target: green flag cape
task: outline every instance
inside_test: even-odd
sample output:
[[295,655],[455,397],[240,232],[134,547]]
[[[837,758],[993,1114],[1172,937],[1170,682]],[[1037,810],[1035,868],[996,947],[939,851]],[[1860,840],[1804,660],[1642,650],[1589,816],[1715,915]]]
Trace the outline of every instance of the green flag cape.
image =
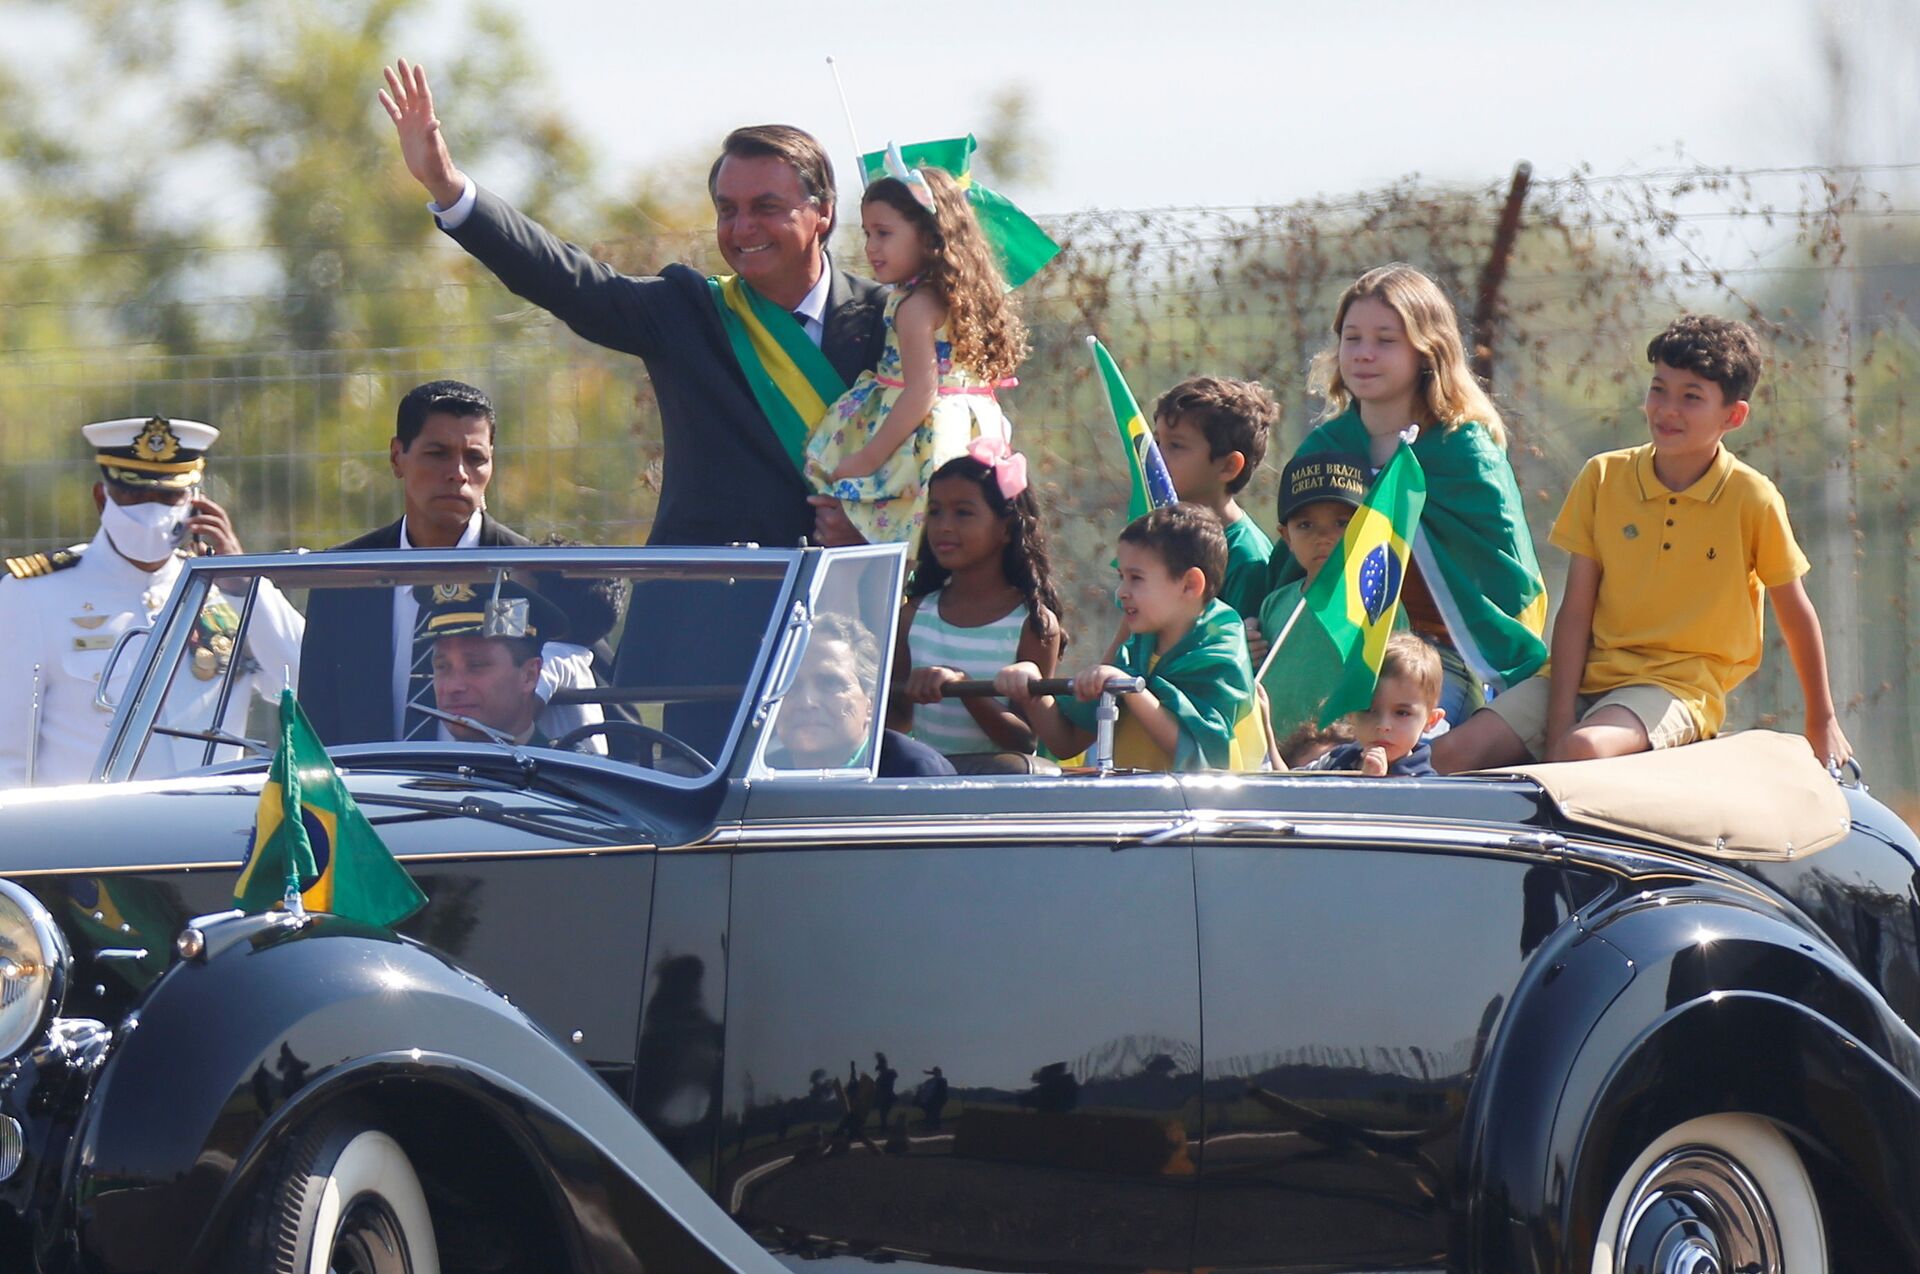
[[279,904],[291,887],[298,889],[305,907],[388,928],[416,912],[427,900],[358,809],[289,689],[282,692],[280,741],[262,791],[249,851],[233,893],[235,905],[252,914]]
[[[1453,428],[1423,427],[1411,448],[1425,475],[1427,497],[1412,551],[1463,661],[1485,682],[1501,691],[1535,673],[1544,661],[1547,596],[1517,484],[1504,452],[1481,425],[1469,422]],[[1312,430],[1294,454],[1336,450],[1367,454],[1371,442],[1356,407]],[[1283,544],[1275,547],[1269,585],[1288,583],[1304,574]]]
[[1394,628],[1415,530],[1420,524],[1426,489],[1422,469],[1411,448],[1403,443],[1375,478],[1364,504],[1354,513],[1340,542],[1307,591],[1303,623],[1310,620],[1323,629],[1340,655],[1341,666],[1319,715],[1322,728],[1344,715],[1370,706],[1387,639]]
[[[909,167],[937,167],[949,173],[963,189],[1009,289],[1018,288],[1052,260],[1061,249],[1036,223],[1004,196],[973,181],[969,162],[978,145],[972,135],[961,138],[902,145],[901,156]],[[866,183],[887,176],[884,150],[863,154],[860,159]]]
[[707,279],[711,296],[733,352],[755,398],[796,468],[804,472],[806,446],[812,430],[826,414],[827,408],[849,388],[823,352],[814,345],[792,313],[770,302],[737,276]]
[[[1135,634],[1120,648],[1117,665],[1128,675],[1145,676],[1149,692],[1179,723],[1181,733],[1173,767],[1180,771],[1230,768],[1235,727],[1254,707],[1253,675],[1240,616],[1229,606],[1215,598],[1199,616],[1193,628],[1148,671],[1156,639],[1154,634]],[[1058,700],[1062,714],[1085,730],[1095,727],[1095,704],[1064,697]]]

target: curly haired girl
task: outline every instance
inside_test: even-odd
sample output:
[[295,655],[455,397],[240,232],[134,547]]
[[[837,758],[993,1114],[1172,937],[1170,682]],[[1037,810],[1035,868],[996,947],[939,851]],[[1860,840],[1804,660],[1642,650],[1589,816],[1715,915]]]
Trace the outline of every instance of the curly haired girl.
[[817,493],[837,498],[854,526],[871,542],[913,539],[924,520],[927,482],[935,469],[962,453],[974,437],[1010,438],[1010,426],[996,399],[996,390],[1014,383],[1013,375],[1027,351],[1025,330],[963,190],[940,168],[908,169],[890,147],[889,176],[875,181],[862,198],[862,220],[868,260],[878,281],[896,286],[885,309],[886,340],[880,362],[834,403],[811,436],[806,472]]

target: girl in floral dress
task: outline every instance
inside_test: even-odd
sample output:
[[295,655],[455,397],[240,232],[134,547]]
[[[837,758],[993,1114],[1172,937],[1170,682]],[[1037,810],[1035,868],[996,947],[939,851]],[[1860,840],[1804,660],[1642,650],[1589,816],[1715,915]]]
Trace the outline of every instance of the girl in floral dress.
[[816,492],[838,499],[852,524],[872,543],[915,539],[924,519],[927,485],[934,469],[962,454],[975,437],[1010,439],[1010,426],[995,397],[996,389],[1014,384],[1013,375],[1027,351],[1025,330],[963,191],[941,168],[908,169],[890,147],[888,175],[866,189],[861,206],[867,257],[877,280],[895,286],[885,308],[886,340],[880,361],[835,402],[811,434],[806,471]]

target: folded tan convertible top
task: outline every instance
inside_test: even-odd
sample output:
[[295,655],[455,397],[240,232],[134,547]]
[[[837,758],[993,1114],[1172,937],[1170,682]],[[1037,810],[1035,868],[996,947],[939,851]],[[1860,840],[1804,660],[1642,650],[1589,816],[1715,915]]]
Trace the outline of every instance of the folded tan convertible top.
[[1683,747],[1607,760],[1522,766],[1498,772],[1523,775],[1537,781],[1568,818],[1611,831],[1698,853],[1730,859],[1795,859],[1836,844],[1850,829],[1849,807],[1840,789],[1801,736],[1750,729]]

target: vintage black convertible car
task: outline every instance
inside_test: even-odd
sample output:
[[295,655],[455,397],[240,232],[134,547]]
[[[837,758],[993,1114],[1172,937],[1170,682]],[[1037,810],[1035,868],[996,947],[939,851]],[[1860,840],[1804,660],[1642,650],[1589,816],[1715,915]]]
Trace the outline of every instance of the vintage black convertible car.
[[[898,550],[551,550],[253,557],[196,561],[153,634],[128,644],[102,684],[124,685],[96,784],[0,794],[0,1269],[46,1271],[658,1271],[900,1268],[1033,1271],[1429,1269],[1597,1274],[1920,1269],[1920,996],[1915,837],[1856,783],[1835,782],[1797,738],[1754,732],[1660,756],[1445,780],[1081,773],[879,779],[874,770],[904,558]],[[447,740],[334,748],[353,796],[430,900],[398,933],[337,917],[229,912],[264,779],[271,711],[245,707],[239,655],[211,712],[192,637],[216,576],[246,621],[267,577],[296,608],[324,589],[537,581],[542,573],[630,592],[628,620],[662,634],[656,651],[555,699],[604,712],[555,747]]]

